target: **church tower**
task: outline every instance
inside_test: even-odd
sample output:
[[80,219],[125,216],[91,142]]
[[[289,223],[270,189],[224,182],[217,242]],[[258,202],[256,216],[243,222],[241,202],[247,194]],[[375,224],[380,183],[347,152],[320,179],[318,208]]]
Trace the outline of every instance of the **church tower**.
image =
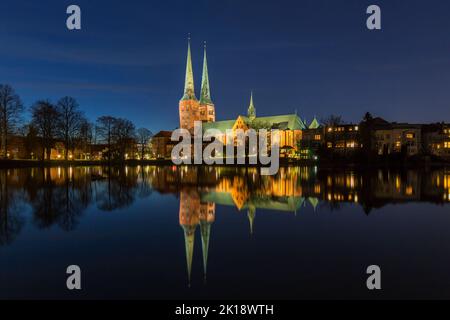
[[194,82],[190,45],[190,37],[188,40],[188,46],[187,57],[186,70],[184,90],[184,94],[179,103],[180,128],[188,129],[188,130],[192,131],[194,127],[194,121],[199,121],[199,103],[195,95]]
[[201,121],[206,122],[215,122],[215,108],[213,103],[211,99],[210,92],[209,80],[207,63],[206,48],[206,42],[204,48],[204,53],[203,68],[202,79],[200,99],[200,104],[199,109],[200,117]]
[[253,99],[253,95],[251,92],[250,104],[248,108],[247,114],[250,121],[253,121],[256,117],[256,110],[254,106]]

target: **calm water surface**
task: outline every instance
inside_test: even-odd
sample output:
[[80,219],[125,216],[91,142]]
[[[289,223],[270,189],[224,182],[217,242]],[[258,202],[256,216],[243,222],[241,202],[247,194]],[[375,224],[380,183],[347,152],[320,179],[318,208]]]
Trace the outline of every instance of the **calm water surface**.
[[[116,168],[94,167],[0,169],[0,298],[148,298],[152,299],[247,298],[303,299],[308,298],[450,298],[450,169],[426,170],[370,170],[321,170],[314,167],[294,167],[281,169],[277,176],[261,177],[256,169],[197,167],[146,167]],[[82,291],[74,292],[66,290],[66,267],[73,263],[82,268]],[[370,292],[366,289],[366,267],[372,264],[380,265],[382,272],[382,291]]]

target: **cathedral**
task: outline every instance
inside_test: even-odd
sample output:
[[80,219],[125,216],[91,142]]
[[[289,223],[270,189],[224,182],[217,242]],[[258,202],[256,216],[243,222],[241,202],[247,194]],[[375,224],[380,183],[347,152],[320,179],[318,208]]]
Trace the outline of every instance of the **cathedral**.
[[211,99],[208,74],[206,51],[206,44],[204,50],[203,70],[202,77],[200,97],[199,101],[195,94],[193,70],[192,69],[192,63],[190,45],[190,40],[188,43],[188,48],[185,79],[184,92],[179,104],[180,128],[187,129],[192,132],[193,130],[195,121],[210,122],[215,122],[215,108]]
[[[275,129],[280,131],[280,142],[281,152],[288,153],[293,156],[298,150],[298,146],[305,130],[310,129],[319,129],[319,123],[315,117],[309,126],[298,116],[296,112],[291,114],[267,116],[257,116],[256,110],[252,94],[251,93],[249,106],[245,115],[238,115],[236,119],[216,121],[215,112],[215,106],[211,99],[206,50],[206,44],[204,48],[203,67],[200,95],[200,99],[197,99],[195,92],[190,43],[190,39],[188,42],[186,68],[184,90],[183,95],[179,102],[179,112],[180,128],[186,129],[193,133],[195,121],[201,121],[203,124],[203,131],[210,129],[216,129],[222,133],[218,138],[222,143],[226,144],[226,130],[232,130],[233,133],[238,129],[246,130],[251,129]],[[165,150],[168,145],[164,144],[164,153],[169,154],[170,149]]]

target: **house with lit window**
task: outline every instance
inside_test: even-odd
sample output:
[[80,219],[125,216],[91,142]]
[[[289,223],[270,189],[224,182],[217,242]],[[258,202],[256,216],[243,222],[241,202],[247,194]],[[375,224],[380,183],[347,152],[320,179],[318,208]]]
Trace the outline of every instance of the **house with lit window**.
[[441,158],[446,159],[450,159],[450,124],[442,123],[433,124],[423,125],[422,131],[423,145],[423,150],[426,155],[432,155]]
[[354,153],[362,148],[360,131],[359,129],[359,125],[353,124],[341,124],[337,125],[331,125],[325,126],[324,131],[324,145],[328,153],[336,153],[350,155]]
[[422,150],[422,125],[418,124],[394,123],[388,123],[382,126],[375,128],[373,133],[376,141],[375,146],[378,155],[383,156],[394,154],[402,154],[406,156],[412,156],[420,154]]
[[302,131],[302,139],[299,141],[298,146],[300,159],[307,160],[318,160],[318,154],[320,149],[323,145],[324,137],[324,128],[320,124],[315,116],[314,118],[307,128]]

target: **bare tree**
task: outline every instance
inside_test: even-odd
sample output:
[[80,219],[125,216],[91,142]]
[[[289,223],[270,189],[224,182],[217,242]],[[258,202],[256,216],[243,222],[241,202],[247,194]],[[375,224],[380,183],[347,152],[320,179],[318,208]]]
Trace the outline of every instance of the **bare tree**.
[[331,115],[326,118],[322,119],[321,118],[321,123],[326,126],[335,126],[343,124],[344,121],[343,121],[341,116],[333,115]]
[[47,100],[40,100],[35,103],[31,108],[32,116],[32,122],[33,126],[37,129],[39,133],[42,138],[42,159],[45,159],[45,153],[46,155],[46,159],[50,160],[51,148],[53,147],[55,138],[57,134],[58,125],[58,121],[60,116],[56,107],[52,103]]
[[21,120],[22,113],[24,109],[23,105],[19,96],[15,92],[11,86],[7,85],[0,84],[0,125],[1,143],[2,149],[1,154],[2,158],[7,158],[8,140],[8,136],[17,129],[17,127]]
[[135,142],[135,128],[134,124],[130,121],[126,119],[119,118],[115,120],[113,130],[113,139],[115,143],[116,150],[118,158],[123,161],[126,157],[125,156],[127,150],[130,146],[134,146]]
[[24,143],[27,155],[33,160],[38,153],[39,149],[38,129],[31,123],[26,125],[25,125],[22,130],[23,131],[22,135],[24,136]]
[[145,128],[139,128],[137,131],[137,136],[138,142],[140,146],[141,160],[145,159],[144,158],[146,146],[147,148],[150,140],[150,139],[153,135],[151,131]]
[[94,136],[93,130],[94,126],[94,125],[85,119],[84,119],[81,124],[77,139],[78,144],[85,154],[90,152],[89,147],[93,144]]
[[59,114],[58,125],[58,135],[62,138],[64,146],[65,152],[64,157],[67,161],[68,157],[69,150],[73,151],[75,140],[79,133],[82,123],[85,118],[82,112],[78,110],[79,105],[75,99],[71,97],[66,96],[59,100],[56,106]]
[[111,150],[113,139],[112,141],[113,135],[113,131],[114,125],[117,119],[111,116],[102,116],[97,119],[96,131],[96,135],[99,140],[104,143],[107,144],[108,151],[107,156],[108,161],[111,160]]

